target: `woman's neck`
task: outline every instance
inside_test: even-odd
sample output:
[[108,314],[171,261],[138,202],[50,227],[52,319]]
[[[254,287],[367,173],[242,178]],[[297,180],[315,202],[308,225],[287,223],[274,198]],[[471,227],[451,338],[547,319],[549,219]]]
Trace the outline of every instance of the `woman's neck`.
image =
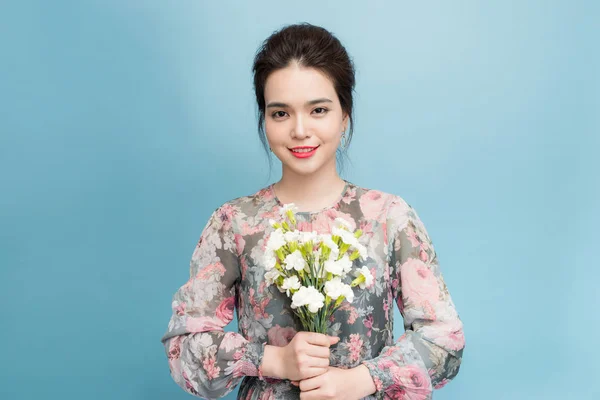
[[273,185],[273,189],[278,199],[284,204],[293,203],[297,206],[299,212],[309,212],[322,209],[329,206],[337,200],[345,186],[346,181],[336,174],[333,176],[322,176],[316,177],[312,176],[292,177],[283,176],[281,180],[277,182]]

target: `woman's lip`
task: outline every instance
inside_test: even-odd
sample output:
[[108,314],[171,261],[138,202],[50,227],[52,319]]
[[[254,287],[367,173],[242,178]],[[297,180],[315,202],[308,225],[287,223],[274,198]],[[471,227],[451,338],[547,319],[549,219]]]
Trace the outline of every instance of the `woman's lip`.
[[295,152],[291,149],[289,149],[292,154],[297,158],[306,158],[310,157],[315,154],[315,153],[319,146],[315,146],[317,147],[304,147],[302,148],[307,148],[311,149],[312,148],[312,150],[307,152]]

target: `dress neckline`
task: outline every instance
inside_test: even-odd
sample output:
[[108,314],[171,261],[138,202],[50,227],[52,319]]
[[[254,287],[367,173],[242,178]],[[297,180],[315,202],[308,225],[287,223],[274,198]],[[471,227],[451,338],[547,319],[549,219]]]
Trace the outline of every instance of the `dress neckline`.
[[[314,211],[296,211],[295,214],[307,215],[311,215],[320,213],[327,210],[339,207],[339,204],[345,196],[351,183],[347,180],[342,178],[345,184],[341,192],[338,197],[334,203],[330,205]],[[274,190],[274,183],[269,185],[269,190],[272,196],[280,207],[283,207],[284,204],[281,201],[277,196]]]

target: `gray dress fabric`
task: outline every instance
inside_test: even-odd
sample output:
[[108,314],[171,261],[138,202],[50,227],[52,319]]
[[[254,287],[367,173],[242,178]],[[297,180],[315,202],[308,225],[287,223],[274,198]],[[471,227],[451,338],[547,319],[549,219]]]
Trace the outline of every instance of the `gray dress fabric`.
[[[365,288],[354,287],[354,300],[335,311],[328,334],[340,337],[340,341],[331,347],[330,365],[341,368],[352,368],[362,364],[368,368],[377,391],[364,399],[401,399],[420,400],[431,399],[433,391],[442,387],[458,374],[465,345],[463,326],[442,275],[432,241],[415,210],[400,196],[358,186],[348,181],[335,204],[317,211],[296,213],[298,230],[329,234],[336,218],[343,218],[355,229],[362,229],[361,243],[367,247],[368,258],[354,260],[356,269],[367,265],[374,278],[373,283]],[[167,330],[161,340],[165,349],[172,378],[185,391],[200,398],[213,399],[221,398],[239,386],[238,399],[299,399],[299,388],[284,380],[262,376],[260,368],[265,344],[284,347],[301,328],[290,306],[291,300],[274,286],[265,284],[263,258],[267,237],[274,229],[268,221],[281,220],[278,209],[283,205],[270,185],[253,194],[229,200],[212,212],[191,256],[189,280],[179,288],[173,296],[172,313]],[[404,332],[397,340],[393,338],[393,311],[395,302],[403,318]],[[233,320],[235,311],[238,321],[238,332],[224,331],[224,327]]]

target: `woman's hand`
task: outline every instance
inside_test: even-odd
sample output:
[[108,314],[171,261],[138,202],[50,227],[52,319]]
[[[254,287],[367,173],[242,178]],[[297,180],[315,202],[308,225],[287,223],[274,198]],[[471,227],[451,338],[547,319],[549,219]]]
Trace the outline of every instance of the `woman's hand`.
[[282,363],[281,372],[282,378],[297,381],[312,378],[320,375],[326,372],[329,365],[330,350],[329,347],[339,341],[339,337],[328,336],[324,334],[300,331],[293,338],[286,346],[281,348],[281,359]]
[[328,367],[327,372],[312,378],[307,379],[300,381],[298,385],[301,391],[300,400],[319,400],[323,399],[340,400],[357,400],[369,395],[375,393],[376,388],[367,367],[363,365],[350,369],[342,369],[334,367]]

